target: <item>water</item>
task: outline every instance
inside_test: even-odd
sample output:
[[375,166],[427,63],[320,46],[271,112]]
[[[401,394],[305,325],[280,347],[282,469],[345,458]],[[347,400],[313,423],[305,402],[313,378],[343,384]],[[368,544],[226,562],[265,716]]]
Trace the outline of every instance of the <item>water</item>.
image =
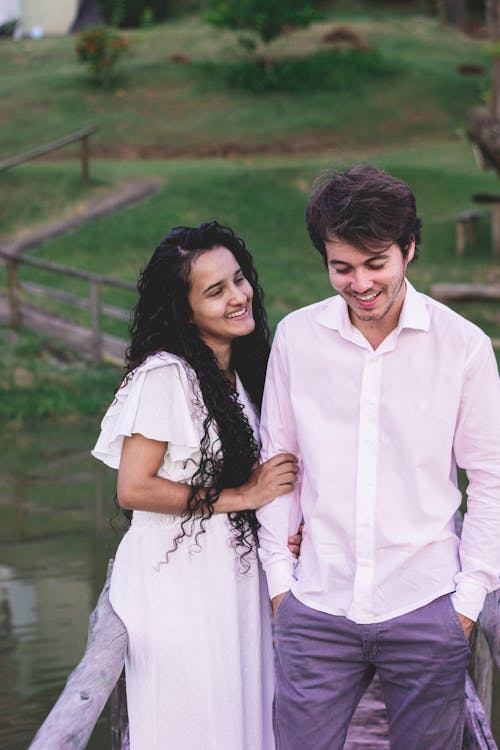
[[[100,466],[88,453],[98,431],[98,420],[80,420],[76,423],[35,423],[22,430],[3,429],[0,448],[0,747],[4,750],[25,750],[57,698],[69,673],[79,661],[86,645],[88,618],[103,584],[108,559],[113,555],[120,537],[118,520],[116,533],[109,527],[109,520],[113,515],[114,473]],[[110,733],[108,715],[107,710],[98,722],[88,747],[92,750],[110,750]]]
[[[115,513],[113,502],[115,474],[90,457],[89,450],[96,440],[99,419],[81,419],[73,422],[38,421],[21,429],[3,425],[0,441],[0,749],[5,750],[25,750],[61,692],[68,675],[80,659],[86,645],[88,617],[96,602],[104,581],[108,559],[113,555],[121,535],[119,518],[115,518],[116,532],[110,527],[109,520]],[[89,750],[110,750],[110,732],[108,714],[106,709],[95,729],[88,746]],[[497,672],[492,722],[496,739],[500,742],[500,680]]]

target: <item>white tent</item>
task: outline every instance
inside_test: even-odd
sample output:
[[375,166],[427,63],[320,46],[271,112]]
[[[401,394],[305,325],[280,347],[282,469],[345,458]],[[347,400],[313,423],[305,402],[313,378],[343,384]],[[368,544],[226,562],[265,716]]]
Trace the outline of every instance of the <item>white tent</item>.
[[78,0],[20,0],[20,24],[16,33],[21,36],[30,35],[38,36],[42,35],[63,34],[67,33],[71,27],[78,8]]

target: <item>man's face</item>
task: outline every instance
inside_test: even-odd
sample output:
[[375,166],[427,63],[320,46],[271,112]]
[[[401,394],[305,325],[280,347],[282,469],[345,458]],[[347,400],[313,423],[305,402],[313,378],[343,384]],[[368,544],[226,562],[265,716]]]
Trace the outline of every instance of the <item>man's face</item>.
[[355,247],[339,239],[332,239],[325,242],[330,281],[333,287],[344,299],[348,305],[351,322],[365,334],[367,330],[385,335],[397,326],[406,290],[404,280],[406,268],[413,257],[416,243],[411,243],[407,257],[403,258],[401,250],[395,242],[384,249],[371,252],[361,251]]

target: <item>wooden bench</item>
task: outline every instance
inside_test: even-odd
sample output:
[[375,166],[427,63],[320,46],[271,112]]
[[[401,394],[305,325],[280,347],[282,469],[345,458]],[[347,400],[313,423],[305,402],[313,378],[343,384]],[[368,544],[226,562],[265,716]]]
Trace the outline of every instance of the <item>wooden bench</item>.
[[97,126],[92,125],[58,139],[25,152],[21,153],[0,161],[0,172],[25,162],[39,157],[75,142],[81,141],[81,160],[82,180],[87,181],[89,177],[89,163],[90,159],[89,138],[97,129]]

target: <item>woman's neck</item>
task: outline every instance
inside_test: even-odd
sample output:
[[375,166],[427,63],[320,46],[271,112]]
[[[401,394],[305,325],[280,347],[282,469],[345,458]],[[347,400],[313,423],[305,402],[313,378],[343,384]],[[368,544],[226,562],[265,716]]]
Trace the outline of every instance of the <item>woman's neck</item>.
[[235,376],[233,371],[231,367],[231,346],[230,345],[222,347],[222,346],[218,348],[213,350],[219,368],[224,375],[231,383],[235,384]]

